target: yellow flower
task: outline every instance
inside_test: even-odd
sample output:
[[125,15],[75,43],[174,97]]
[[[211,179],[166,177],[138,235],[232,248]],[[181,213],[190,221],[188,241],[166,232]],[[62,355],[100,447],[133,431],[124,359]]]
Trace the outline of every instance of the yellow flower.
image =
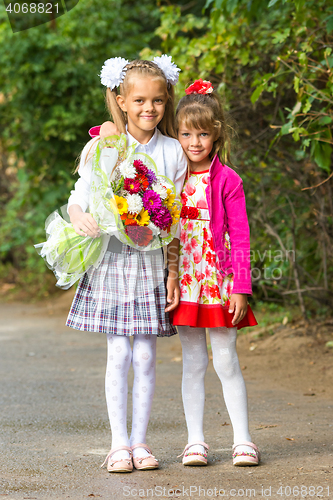
[[171,209],[171,208],[173,204],[175,199],[175,195],[173,194],[171,189],[167,189],[167,195],[168,195],[164,202],[167,207],[167,208]]
[[172,225],[178,223],[180,216],[180,210],[179,210],[177,205],[176,205],[172,207],[170,211],[172,218]]
[[121,215],[127,212],[128,208],[128,203],[126,199],[122,197],[115,195],[115,199],[117,206],[118,213]]
[[147,210],[142,209],[138,215],[137,213],[136,219],[137,223],[141,226],[143,226],[148,225],[150,218]]

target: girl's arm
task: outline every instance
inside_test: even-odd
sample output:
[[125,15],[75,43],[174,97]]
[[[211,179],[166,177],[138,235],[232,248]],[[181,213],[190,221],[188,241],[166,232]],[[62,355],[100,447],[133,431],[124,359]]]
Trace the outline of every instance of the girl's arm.
[[168,305],[165,309],[166,312],[172,311],[178,306],[180,298],[179,280],[178,273],[179,247],[179,238],[174,238],[169,244],[167,248],[168,275],[167,284],[167,302],[171,305]]

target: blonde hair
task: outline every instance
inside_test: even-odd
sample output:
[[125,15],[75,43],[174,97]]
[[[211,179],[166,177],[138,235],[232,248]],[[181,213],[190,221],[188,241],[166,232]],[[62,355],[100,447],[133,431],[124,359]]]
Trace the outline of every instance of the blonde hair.
[[[162,134],[176,139],[175,121],[174,116],[174,90],[172,85],[167,83],[166,77],[164,73],[154,62],[145,60],[134,60],[125,66],[126,71],[124,79],[119,88],[119,94],[126,97],[133,83],[133,76],[138,75],[150,78],[161,78],[165,83],[167,95],[167,101],[164,116],[157,126]],[[122,111],[117,102],[117,98],[118,92],[116,88],[111,91],[108,87],[106,93],[106,104],[116,126],[120,133],[126,133],[127,118],[126,113]]]
[[230,136],[229,129],[232,130],[226,122],[225,115],[223,111],[221,102],[218,95],[214,92],[207,94],[194,94],[186,95],[179,101],[176,112],[176,129],[178,131],[181,124],[188,128],[208,130],[216,135],[212,150],[210,154],[210,160],[217,154],[222,163],[227,162],[231,164],[230,155]]

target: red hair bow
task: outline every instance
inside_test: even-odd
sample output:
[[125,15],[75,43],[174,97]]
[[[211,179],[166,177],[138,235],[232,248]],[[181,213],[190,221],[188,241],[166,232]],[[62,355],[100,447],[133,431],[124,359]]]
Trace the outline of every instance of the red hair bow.
[[213,87],[210,81],[205,81],[201,79],[200,79],[198,80],[197,80],[186,89],[185,88],[185,92],[187,95],[192,94],[209,94],[213,91]]

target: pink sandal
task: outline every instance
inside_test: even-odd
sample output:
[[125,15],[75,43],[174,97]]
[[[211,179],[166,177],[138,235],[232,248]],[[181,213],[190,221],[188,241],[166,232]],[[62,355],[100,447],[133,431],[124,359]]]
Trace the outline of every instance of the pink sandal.
[[[206,443],[198,441],[198,442],[187,444],[182,453],[182,454],[177,457],[178,458],[183,456],[183,457],[182,461],[183,465],[198,466],[202,466],[207,465],[207,455],[209,448],[209,447]],[[204,447],[205,451],[204,453],[196,452],[187,452],[187,450],[191,447],[196,445],[200,445]]]
[[146,444],[140,443],[135,445],[131,446],[131,451],[132,451],[138,448],[142,448],[146,450],[149,454],[148,456],[142,457],[133,457],[133,461],[134,467],[138,470],[147,470],[156,469],[159,467],[159,463],[157,459],[151,454],[151,450],[150,449]]
[[[233,445],[232,452],[233,450],[233,465],[238,466],[254,466],[259,464],[261,456],[260,452],[258,448],[254,443],[245,441],[244,442]],[[248,446],[253,449],[253,453],[249,452],[237,452],[236,449],[240,446]]]
[[[102,467],[107,463],[107,470],[110,472],[133,472],[132,452],[131,448],[126,446],[121,446],[111,450],[105,459],[101,467]],[[129,459],[124,459],[112,460],[112,455],[116,452],[121,450],[128,451],[129,455]]]

